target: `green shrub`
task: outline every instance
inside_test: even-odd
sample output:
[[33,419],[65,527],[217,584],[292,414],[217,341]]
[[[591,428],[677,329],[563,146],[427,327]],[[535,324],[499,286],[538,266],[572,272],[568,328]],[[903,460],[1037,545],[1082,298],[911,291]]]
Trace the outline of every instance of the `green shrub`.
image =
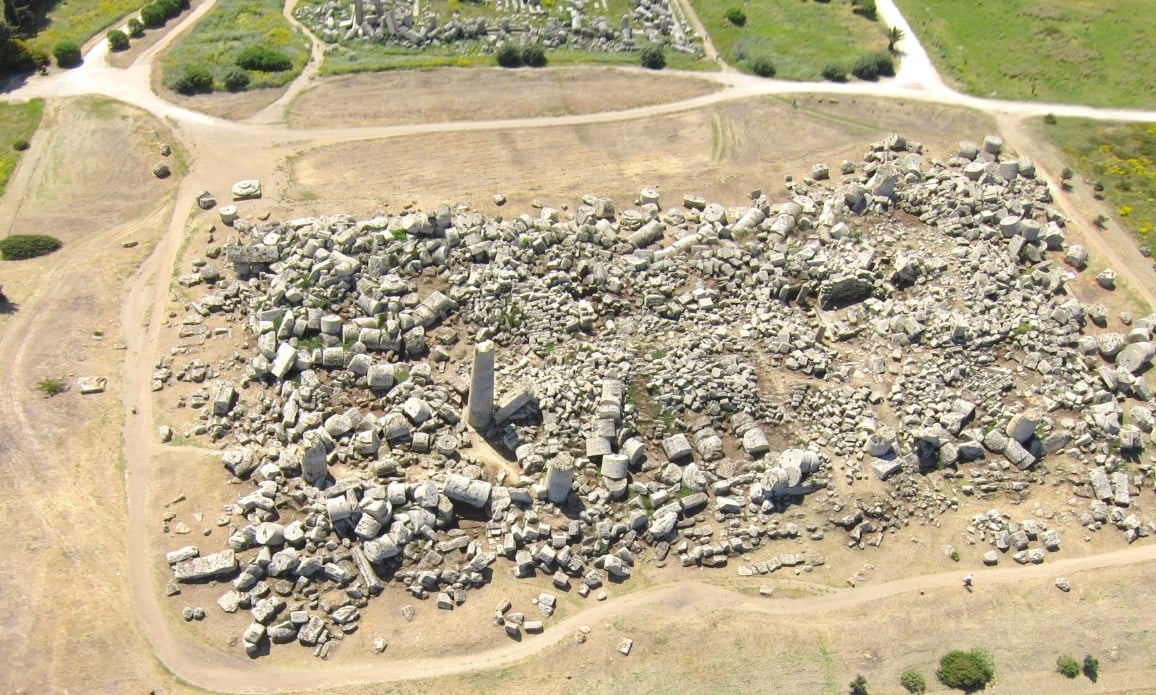
[[139,18],[133,17],[128,20],[127,25],[128,33],[131,38],[139,38],[143,36],[144,32],[144,26]]
[[825,65],[821,73],[822,77],[826,80],[839,83],[846,82],[847,80],[847,72],[845,68],[834,63]]
[[58,378],[45,378],[37,382],[36,388],[47,398],[60,394],[67,390],[67,386],[63,380]]
[[29,140],[22,138],[13,141],[13,149],[17,151],[26,151],[30,146]]
[[287,55],[264,46],[250,45],[242,49],[235,60],[235,64],[245,69],[263,72],[281,72],[292,69],[292,61]]
[[21,260],[44,256],[61,248],[62,244],[57,238],[44,235],[13,235],[0,240],[0,255],[6,260]]
[[850,695],[868,695],[867,687],[867,682],[864,676],[857,674],[856,678],[851,681],[849,685],[849,689]]
[[775,66],[772,60],[767,56],[757,56],[751,61],[750,66],[753,73],[761,77],[769,78],[774,76],[776,72]]
[[142,7],[140,14],[140,19],[144,26],[150,28],[157,28],[162,27],[166,23],[167,17],[163,8],[153,3]]
[[1064,676],[1070,679],[1074,679],[1079,675],[1081,670],[1080,663],[1074,658],[1068,655],[1060,655],[1057,659],[1057,671]]
[[873,81],[882,76],[889,77],[895,74],[893,57],[884,51],[861,56],[852,68],[852,74],[861,80]]
[[532,43],[523,47],[521,51],[521,59],[522,63],[530,67],[538,68],[543,67],[547,64],[547,58],[544,49],[540,44]]
[[184,95],[212,92],[213,79],[212,75],[207,68],[198,65],[188,66],[182,73],[172,79],[169,85],[172,90]]
[[660,45],[654,44],[649,44],[642,49],[640,53],[640,63],[642,67],[653,70],[659,70],[664,68],[666,64],[665,54],[663,49]]
[[740,27],[744,26],[747,20],[745,13],[741,8],[735,7],[729,7],[724,14],[724,18],[733,25]]
[[926,690],[926,683],[924,678],[920,672],[914,669],[908,669],[901,674],[900,679],[900,683],[903,688],[914,695],[922,695]]
[[950,559],[955,562],[959,562],[961,558],[959,551],[953,549],[950,555]]
[[855,7],[854,12],[866,18],[873,21],[877,19],[877,9],[875,0],[853,0],[851,4]]
[[515,68],[521,66],[522,62],[521,53],[517,46],[509,42],[505,42],[499,46],[495,54],[495,57],[498,65],[505,68]]
[[223,84],[228,91],[235,92],[242,91],[250,84],[250,76],[246,70],[238,66],[234,65],[227,68],[224,73],[223,78]]
[[107,40],[112,51],[120,51],[127,50],[130,45],[129,37],[125,32],[118,29],[112,29],[107,34]]
[[1082,667],[1082,671],[1085,676],[1094,682],[1098,679],[1099,669],[1099,663],[1097,659],[1089,654],[1084,657]]
[[1048,125],[1056,125],[1058,121],[1056,116],[1052,113],[1047,113],[1043,118],[1043,122]]
[[969,651],[954,650],[943,655],[940,660],[940,667],[935,674],[942,684],[948,687],[968,691],[981,690],[994,679],[994,667],[990,654],[981,648],[976,648]]
[[58,65],[63,68],[69,68],[74,67],[80,64],[82,60],[81,50],[79,45],[72,41],[68,40],[64,40],[57,43],[53,49],[53,55],[56,59]]
[[166,18],[175,18],[180,14],[181,9],[177,0],[154,0],[157,5],[164,11]]

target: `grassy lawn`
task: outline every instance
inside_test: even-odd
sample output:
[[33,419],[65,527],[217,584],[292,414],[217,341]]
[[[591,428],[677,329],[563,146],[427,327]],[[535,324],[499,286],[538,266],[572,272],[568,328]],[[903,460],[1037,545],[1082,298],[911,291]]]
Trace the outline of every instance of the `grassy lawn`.
[[972,0],[896,0],[899,7],[939,69],[972,94],[999,98],[1128,107],[1156,108],[1156,54],[1151,40],[1156,33],[1156,9],[1151,0]]
[[34,99],[24,104],[0,102],[0,197],[4,192],[8,181],[23,153],[13,145],[21,141],[27,142],[38,127],[43,113],[44,101],[40,99]]
[[[854,13],[849,0],[834,0],[830,2],[817,2],[813,0],[763,0],[757,3],[749,3],[742,0],[690,0],[696,13],[710,35],[716,49],[724,60],[738,68],[750,72],[749,62],[759,56],[769,57],[776,68],[775,77],[790,80],[820,80],[823,68],[831,63],[849,70],[860,56],[887,49],[886,26],[881,20],[872,21]],[[732,6],[742,9],[746,16],[746,23],[739,28],[723,16]]]
[[1077,174],[1074,185],[1083,187],[1085,178],[1098,183],[1099,192],[1114,211],[1113,217],[1136,237],[1140,245],[1156,248],[1156,124],[1118,124],[1076,119],[1060,118],[1053,124],[1038,122],[1035,126],[1038,132],[1063,152],[1066,161]]
[[245,46],[260,45],[287,55],[292,62],[292,69],[279,72],[250,71],[250,88],[283,86],[300,74],[309,57],[310,47],[308,40],[293,28],[282,14],[283,2],[279,0],[220,0],[217,5],[196,24],[193,29],[170,48],[164,57],[163,72],[166,85],[171,83],[171,77],[183,73],[188,66],[200,66],[208,69],[213,75],[215,88],[221,89],[224,71],[235,64],[236,57]]
[[144,0],[60,0],[47,14],[48,25],[29,43],[50,55],[55,44],[62,40],[71,40],[81,45],[93,36],[112,25],[116,20],[140,9],[148,1]]

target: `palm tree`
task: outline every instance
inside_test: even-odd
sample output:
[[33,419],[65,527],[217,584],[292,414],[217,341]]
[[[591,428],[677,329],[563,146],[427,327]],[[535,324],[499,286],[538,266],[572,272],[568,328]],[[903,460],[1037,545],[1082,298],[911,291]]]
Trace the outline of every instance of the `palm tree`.
[[896,44],[905,38],[905,32],[901,29],[897,27],[891,27],[887,35],[888,41],[888,51],[894,55],[896,52]]

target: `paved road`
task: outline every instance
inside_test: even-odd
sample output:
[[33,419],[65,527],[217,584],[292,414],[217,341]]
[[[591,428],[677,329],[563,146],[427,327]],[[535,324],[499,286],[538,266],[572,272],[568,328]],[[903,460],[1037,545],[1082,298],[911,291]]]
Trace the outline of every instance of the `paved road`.
[[[177,638],[169,628],[151,576],[154,559],[148,555],[146,501],[151,482],[151,458],[165,449],[154,438],[149,366],[160,349],[160,322],[141,318],[163,316],[167,299],[167,280],[184,234],[184,212],[192,207],[196,193],[192,176],[184,177],[168,233],[130,282],[122,313],[126,347],[126,404],[141,411],[126,421],[125,442],[129,561],[133,603],[143,631],[161,662],[177,676],[200,687],[229,692],[275,692],[437,676],[490,668],[516,662],[569,636],[579,624],[604,620],[643,605],[670,603],[704,609],[725,608],[776,615],[819,613],[881,600],[901,593],[953,586],[959,579],[956,573],[926,575],[804,599],[747,602],[733,592],[688,580],[616,598],[553,624],[546,634],[481,653],[363,665],[355,670],[273,667]],[[991,100],[960,94],[947,87],[891,0],[876,0],[883,22],[903,29],[907,36],[898,45],[905,57],[896,78],[875,84],[796,83],[762,79],[728,70],[715,74],[687,73],[692,77],[717,81],[723,88],[707,96],[628,110],[572,116],[339,129],[292,129],[279,124],[291,99],[314,79],[323,49],[314,39],[311,65],[281,98],[246,122],[231,122],[186,109],[153,93],[149,79],[154,61],[171,42],[213,7],[215,0],[209,0],[184,17],[179,26],[125,69],[110,68],[106,60],[106,42],[97,40],[80,68],[33,79],[3,98],[62,97],[89,94],[106,96],[138,106],[172,123],[181,137],[201,159],[229,158],[231,144],[242,140],[252,146],[292,143],[304,146],[427,133],[541,127],[630,120],[676,112],[752,96],[815,93],[897,98],[972,107],[995,115],[1005,133],[1010,133],[1018,151],[1034,151],[1030,137],[1019,125],[1024,118],[1047,113],[1104,120],[1156,122],[1156,112]],[[1114,553],[1048,563],[1038,567],[1015,567],[984,572],[982,586],[1034,580],[1064,572],[1111,567],[1156,560],[1156,545],[1145,545]],[[1156,303],[1144,275],[1149,265],[1122,236],[1093,249],[1140,282],[1133,282],[1154,307]],[[24,342],[8,337],[0,346],[0,364],[12,365],[25,357]],[[11,422],[21,422],[18,393],[0,411]],[[23,197],[27,177],[16,176],[10,184],[8,202]],[[85,243],[98,244],[104,240],[100,235]]]

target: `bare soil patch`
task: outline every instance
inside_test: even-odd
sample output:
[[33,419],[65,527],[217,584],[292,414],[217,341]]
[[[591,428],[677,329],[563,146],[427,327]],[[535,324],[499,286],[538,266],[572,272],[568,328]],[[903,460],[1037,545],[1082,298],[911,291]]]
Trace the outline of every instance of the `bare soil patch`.
[[573,67],[541,70],[449,69],[362,74],[324,80],[301,94],[290,106],[288,122],[291,127],[351,127],[570,115],[619,110],[692,98],[716,91],[720,86],[708,80],[664,74],[646,74],[609,67]]
[[729,203],[740,203],[755,187],[775,196],[785,195],[784,175],[805,176],[813,162],[837,162],[862,155],[865,145],[896,130],[932,146],[987,132],[992,126],[984,115],[963,109],[919,104],[905,105],[858,98],[841,101],[817,97],[797,100],[797,107],[776,98],[750,99],[641,120],[585,125],[427,135],[339,145],[308,151],[288,161],[288,178],[277,182],[285,206],[304,214],[365,214],[379,209],[396,210],[408,203],[423,207],[445,202],[463,202],[485,212],[498,212],[490,196],[500,191],[510,199],[505,209],[518,215],[537,200],[556,206],[576,203],[585,192],[609,195],[626,204],[645,186],[655,186],[664,196],[663,205],[677,205],[686,191]]

